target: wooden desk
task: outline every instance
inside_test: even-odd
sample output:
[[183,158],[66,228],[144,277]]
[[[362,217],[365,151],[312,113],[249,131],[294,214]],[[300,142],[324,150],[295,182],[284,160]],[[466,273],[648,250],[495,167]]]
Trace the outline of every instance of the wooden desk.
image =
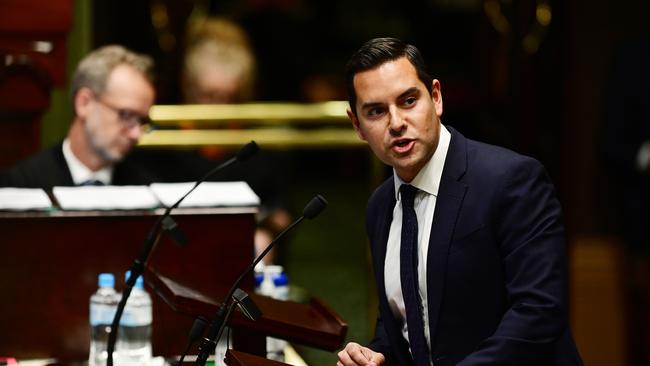
[[[61,360],[81,360],[87,358],[90,335],[88,321],[89,297],[97,288],[97,275],[102,272],[114,272],[118,284],[123,283],[124,273],[139,253],[146,234],[161,210],[153,211],[69,212],[58,211],[47,213],[0,213],[0,292],[0,354],[18,357],[55,357]],[[174,211],[174,217],[189,239],[189,245],[181,249],[165,235],[152,253],[149,264],[162,274],[205,294],[223,294],[242,269],[250,263],[253,252],[254,215],[257,208],[179,209]],[[181,354],[193,320],[174,312],[151,291],[153,300],[153,355],[169,356]],[[241,287],[246,290],[252,290],[254,280],[250,276]]]

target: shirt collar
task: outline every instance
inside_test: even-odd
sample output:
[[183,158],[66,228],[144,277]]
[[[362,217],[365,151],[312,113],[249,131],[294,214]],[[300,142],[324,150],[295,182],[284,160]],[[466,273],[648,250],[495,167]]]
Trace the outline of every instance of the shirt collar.
[[64,141],[62,146],[63,154],[75,185],[79,185],[89,180],[96,180],[100,181],[106,185],[110,185],[113,170],[113,166],[109,166],[96,171],[92,171],[87,167],[75,156],[70,147],[70,142],[67,137]]
[[[410,183],[412,185],[420,190],[437,197],[444,165],[451,139],[451,135],[445,126],[441,124],[439,141],[436,150],[428,162],[427,162]],[[399,189],[405,182],[394,172],[393,173],[394,178],[395,196],[396,200],[399,200]]]

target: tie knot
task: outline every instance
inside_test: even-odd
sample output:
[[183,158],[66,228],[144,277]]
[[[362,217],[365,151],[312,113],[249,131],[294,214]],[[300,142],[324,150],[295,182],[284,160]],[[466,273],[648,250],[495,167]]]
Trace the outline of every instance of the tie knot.
[[417,188],[411,185],[407,184],[402,184],[400,188],[401,198],[402,205],[408,207],[413,207],[414,203],[414,198],[418,190]]
[[90,179],[81,183],[80,186],[101,186],[105,185],[102,181],[95,179]]

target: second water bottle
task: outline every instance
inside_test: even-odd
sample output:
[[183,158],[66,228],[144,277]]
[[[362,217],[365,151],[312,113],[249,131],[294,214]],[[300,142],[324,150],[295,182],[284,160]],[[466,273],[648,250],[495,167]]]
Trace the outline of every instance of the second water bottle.
[[[152,356],[151,336],[152,332],[152,305],[151,298],[144,288],[143,278],[139,276],[136,281],[126,305],[120,322],[120,326],[118,332],[117,348],[119,351],[119,364],[124,365],[144,366],[150,363]],[[127,272],[126,279],[131,275]]]

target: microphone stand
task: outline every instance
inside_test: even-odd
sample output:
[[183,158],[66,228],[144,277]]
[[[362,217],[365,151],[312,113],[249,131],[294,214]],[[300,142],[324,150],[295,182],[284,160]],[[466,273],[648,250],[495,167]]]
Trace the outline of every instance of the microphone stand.
[[210,325],[208,336],[203,338],[199,349],[199,353],[194,364],[200,366],[204,366],[210,355],[214,352],[216,345],[224,330],[232,310],[233,304],[233,295],[244,277],[251,272],[254,268],[283,236],[304,220],[305,218],[312,219],[325,209],[327,202],[321,195],[316,195],[305,207],[303,211],[303,215],[295,221],[278,235],[272,242],[268,244],[264,251],[244,270],[233,284],[217,311],[214,319]]
[[[204,181],[217,172],[231,165],[236,162],[246,160],[260,149],[255,142],[252,141],[247,144],[234,156],[211,170],[195,183],[194,186],[171,206],[167,207],[163,214],[156,221],[150,230],[145,240],[140,254],[130,268],[130,275],[126,282],[124,290],[111,325],[111,329],[108,340],[107,349],[108,356],[107,361],[107,366],[113,366],[113,355],[117,338],[119,323],[128,299],[137,279],[144,271],[145,265],[149,257],[152,250],[157,244],[161,236],[161,227],[171,231],[178,230],[175,223],[170,215],[172,210],[178,207],[182,201]],[[185,246],[184,238],[180,238],[179,245]],[[178,232],[174,237],[178,240]]]

